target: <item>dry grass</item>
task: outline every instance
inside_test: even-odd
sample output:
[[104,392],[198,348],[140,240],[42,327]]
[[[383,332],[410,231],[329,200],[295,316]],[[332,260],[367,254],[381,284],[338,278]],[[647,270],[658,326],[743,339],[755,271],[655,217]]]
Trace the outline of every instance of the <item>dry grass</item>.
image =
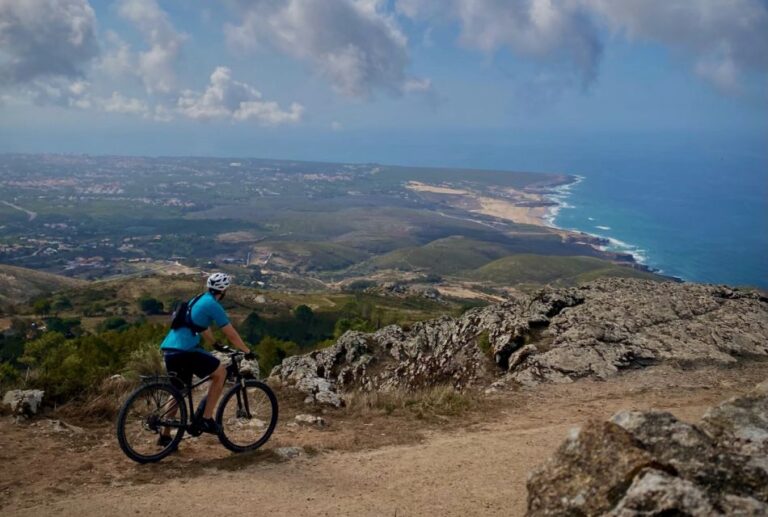
[[56,409],[56,415],[82,421],[97,421],[114,420],[124,400],[137,386],[138,382],[119,376],[104,380],[94,393],[83,400],[72,401]]
[[479,399],[476,393],[468,391],[458,391],[451,386],[444,385],[417,390],[396,390],[385,392],[363,392],[359,391],[350,393],[345,397],[348,413],[355,415],[362,415],[376,413],[384,413],[388,415],[398,412],[406,412],[422,419],[429,419],[459,415],[472,409],[477,403]]

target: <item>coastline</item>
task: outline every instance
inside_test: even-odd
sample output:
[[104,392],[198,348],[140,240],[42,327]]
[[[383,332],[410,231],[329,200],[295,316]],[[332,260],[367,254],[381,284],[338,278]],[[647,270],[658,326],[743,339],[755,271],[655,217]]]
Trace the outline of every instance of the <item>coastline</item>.
[[[417,181],[408,181],[404,187],[413,191],[428,199],[471,213],[480,214],[520,224],[544,227],[557,232],[563,240],[585,244],[599,251],[609,259],[643,271],[662,274],[663,271],[647,266],[645,251],[638,247],[610,236],[581,230],[574,228],[563,228],[556,223],[562,209],[575,208],[567,202],[575,188],[587,178],[579,175],[560,175],[555,179],[519,189],[507,187],[493,190],[477,191],[449,184],[435,185]],[[609,226],[597,226],[603,230],[610,230]]]
[[[675,276],[666,275],[663,270],[647,265],[648,259],[646,250],[627,242],[608,235],[583,230],[576,228],[565,228],[557,225],[557,218],[563,208],[575,208],[566,201],[573,194],[572,189],[585,180],[584,176],[574,175],[575,180],[568,184],[559,186],[554,188],[554,193],[547,195],[552,200],[558,204],[550,210],[547,219],[548,227],[573,234],[588,236],[595,241],[589,242],[593,247],[604,253],[614,254],[619,261],[631,263],[634,268],[668,277],[678,282],[685,282],[683,278]],[[595,228],[606,232],[611,230],[611,227],[603,225],[596,225]]]

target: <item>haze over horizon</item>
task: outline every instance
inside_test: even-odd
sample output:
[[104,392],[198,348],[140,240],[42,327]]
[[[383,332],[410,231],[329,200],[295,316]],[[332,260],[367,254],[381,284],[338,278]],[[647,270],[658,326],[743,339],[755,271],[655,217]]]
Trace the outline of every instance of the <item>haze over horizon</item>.
[[535,170],[545,170],[547,154],[572,148],[574,138],[588,147],[603,139],[646,140],[660,146],[668,140],[687,142],[693,148],[714,142],[727,152],[759,152],[759,144],[768,134],[768,6],[761,0],[650,2],[587,0],[524,0],[511,2],[455,0],[444,3],[430,0],[214,1],[191,4],[179,1],[1,0],[0,5],[0,152],[63,152],[113,154],[248,156],[483,167],[528,166],[525,160],[508,160],[511,149],[543,159],[532,164]]

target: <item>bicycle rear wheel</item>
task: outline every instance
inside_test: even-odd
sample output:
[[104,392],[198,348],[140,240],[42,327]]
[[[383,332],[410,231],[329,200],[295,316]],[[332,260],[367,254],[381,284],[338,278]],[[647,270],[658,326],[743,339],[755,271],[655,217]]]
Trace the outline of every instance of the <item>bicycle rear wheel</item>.
[[[146,463],[159,461],[176,449],[183,436],[187,419],[187,410],[182,394],[169,383],[157,382],[142,386],[129,396],[121,408],[116,424],[118,441],[122,450],[128,457],[137,462]],[[171,441],[166,445],[158,445],[158,439],[165,428],[170,428]]]
[[219,406],[216,415],[216,421],[220,427],[219,439],[224,446],[234,452],[243,452],[256,449],[263,445],[270,437],[277,423],[278,413],[277,399],[271,389],[264,383],[254,380],[246,380],[244,385],[237,384],[227,392]]

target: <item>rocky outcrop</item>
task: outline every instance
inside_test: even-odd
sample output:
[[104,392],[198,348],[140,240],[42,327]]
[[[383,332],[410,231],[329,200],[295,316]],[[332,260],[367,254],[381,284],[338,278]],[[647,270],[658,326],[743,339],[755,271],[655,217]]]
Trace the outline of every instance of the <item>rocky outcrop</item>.
[[528,482],[528,515],[599,515],[622,516],[655,515],[768,515],[768,383],[763,383],[750,394],[729,400],[707,413],[698,425],[683,423],[669,413],[625,411],[617,414],[608,422],[591,422],[571,435],[548,462],[530,475]]
[[509,379],[525,385],[549,381],[568,381],[582,377],[607,378],[624,369],[641,367],[664,361],[673,361],[682,366],[705,362],[725,364],[736,362],[741,357],[768,356],[768,300],[755,293],[717,286],[612,279],[589,284],[577,290],[585,303],[562,312],[550,322],[540,338],[547,346],[541,346],[538,353],[530,355],[510,372]]
[[13,414],[18,415],[31,416],[37,413],[41,406],[44,393],[42,390],[10,390],[5,393],[3,400],[3,404],[7,406]]
[[746,357],[768,357],[768,300],[754,292],[718,286],[656,282],[627,279],[603,279],[578,288],[562,289],[547,288],[531,295],[522,295],[501,304],[471,310],[458,318],[445,317],[416,324],[407,329],[391,326],[370,334],[349,331],[330,348],[287,359],[272,371],[272,379],[297,388],[306,394],[308,402],[324,400],[335,406],[342,402],[338,394],[349,389],[376,390],[409,389],[446,383],[459,387],[492,384],[495,391],[506,386],[533,385],[544,382],[567,382],[586,377],[605,379],[624,370],[672,361],[683,367],[702,362],[728,364]]

